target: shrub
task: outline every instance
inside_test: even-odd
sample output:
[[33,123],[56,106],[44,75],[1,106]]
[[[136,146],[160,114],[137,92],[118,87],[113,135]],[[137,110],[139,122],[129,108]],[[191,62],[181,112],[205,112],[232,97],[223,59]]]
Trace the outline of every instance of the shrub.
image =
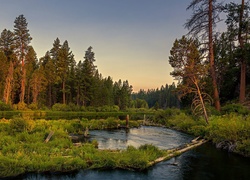
[[19,102],[18,104],[14,104],[13,107],[14,110],[28,110],[27,104],[23,102]]
[[250,111],[244,106],[240,104],[230,104],[223,106],[221,109],[222,113],[225,114],[236,113],[244,115],[246,115],[250,114]]
[[65,104],[64,104],[57,103],[53,105],[52,108],[53,111],[70,111],[70,108]]
[[8,104],[3,103],[5,102],[0,101],[0,111],[7,111],[12,110],[11,106]]
[[38,110],[38,104],[36,103],[32,103],[28,105],[28,108],[32,110]]
[[88,110],[86,111],[92,112],[96,112],[97,108],[96,108],[92,106],[88,106],[86,109]]
[[16,117],[10,120],[10,129],[14,132],[20,132],[27,131],[29,132],[33,130],[34,126],[34,122],[31,120],[24,119],[21,117]]
[[168,124],[168,120],[175,116],[179,115],[182,112],[178,109],[173,108],[169,108],[165,110],[160,110],[156,111],[155,116],[153,121],[157,123],[165,125],[167,122]]
[[202,125],[195,125],[191,127],[188,131],[189,133],[195,136],[200,136],[204,137],[206,133],[206,126]]
[[119,106],[115,105],[113,105],[111,110],[114,112],[118,112],[120,110]]
[[208,133],[206,134],[209,139],[213,139],[211,140],[216,143],[220,142],[225,141],[235,142],[240,141],[243,139],[247,139],[249,137],[250,129],[249,131],[250,125],[249,120],[245,119],[241,116],[233,114],[229,114],[229,115],[217,117],[212,117],[210,123],[208,127]]
[[74,104],[74,103],[70,103],[67,105],[69,110],[72,111],[78,111],[82,108],[81,107]]

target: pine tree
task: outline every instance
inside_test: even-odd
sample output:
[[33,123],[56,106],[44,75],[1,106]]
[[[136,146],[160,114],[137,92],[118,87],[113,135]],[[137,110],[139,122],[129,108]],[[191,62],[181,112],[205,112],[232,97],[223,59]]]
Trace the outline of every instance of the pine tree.
[[6,70],[8,70],[8,66],[9,64],[7,60],[7,58],[5,54],[1,49],[0,51],[0,97],[5,97],[3,96],[4,94],[4,88],[7,75],[8,71]]
[[17,17],[14,22],[14,31],[16,48],[15,50],[19,61],[21,65],[21,87],[20,98],[20,102],[24,102],[25,91],[26,77],[25,61],[25,57],[28,51],[28,49],[30,42],[32,39],[29,33],[28,27],[28,24],[24,15],[21,15]]
[[206,121],[208,124],[208,116],[205,101],[209,96],[205,93],[202,88],[203,84],[201,79],[206,76],[207,68],[206,64],[202,63],[202,57],[200,52],[198,49],[198,42],[193,40],[194,39],[189,39],[184,36],[180,39],[175,41],[173,46],[170,52],[171,56],[169,57],[169,61],[170,65],[174,68],[174,71],[170,73],[174,77],[180,82],[178,86],[178,90],[181,96],[185,96],[187,94],[192,93],[196,94],[192,104],[194,108],[194,112],[198,112],[196,110],[202,111]]
[[27,89],[26,94],[27,99],[27,103],[30,104],[31,102],[31,88],[30,84],[31,84],[30,82],[32,78],[32,76],[34,72],[38,67],[37,66],[37,58],[36,53],[33,48],[34,47],[30,46],[26,55],[25,60],[26,79],[27,83],[28,82],[25,89]]
[[88,106],[90,105],[93,98],[93,90],[94,86],[93,86],[95,71],[96,73],[96,66],[94,65],[95,59],[95,53],[91,50],[94,49],[90,46],[85,53],[84,60],[82,66],[83,66],[82,69],[83,72],[82,73],[84,80],[83,87],[84,85],[84,98],[83,96],[84,101],[84,105]]
[[68,43],[68,41],[65,41],[62,46],[60,50],[59,48],[58,55],[56,61],[57,77],[59,78],[59,82],[63,83],[62,84],[62,100],[63,104],[66,104],[66,83],[67,79],[69,76],[70,69],[70,65],[72,65],[74,61],[74,57],[71,51],[70,50]]
[[55,102],[55,98],[53,98],[53,88],[57,78],[56,77],[56,68],[54,60],[50,57],[50,53],[48,52],[46,52],[45,56],[40,59],[40,61],[42,68],[44,72],[45,79],[47,79],[47,96],[46,94],[47,100],[46,98],[47,105],[48,107],[49,105],[50,109]]
[[3,90],[3,101],[7,104],[12,102],[11,95],[13,89],[14,83],[14,68],[17,63],[16,55],[14,53],[15,43],[14,34],[9,30],[4,29],[1,34],[0,41],[0,51],[1,49],[3,53],[4,52],[6,59],[2,57],[1,63],[2,73],[3,73],[1,77],[3,78],[1,84],[3,84],[4,85]]

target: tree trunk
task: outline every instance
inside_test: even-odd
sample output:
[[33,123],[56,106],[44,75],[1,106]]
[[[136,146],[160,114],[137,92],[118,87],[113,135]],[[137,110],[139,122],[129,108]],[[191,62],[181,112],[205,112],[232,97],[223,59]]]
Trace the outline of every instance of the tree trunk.
[[62,86],[63,98],[63,104],[66,104],[66,99],[65,86],[65,81],[62,82]]
[[33,103],[36,104],[37,103],[38,91],[37,81],[38,81],[37,77],[36,77],[33,83],[34,83],[33,88],[32,94],[33,96]]
[[213,23],[212,19],[213,13],[213,0],[209,0],[209,52],[210,70],[212,78],[213,91],[214,97],[214,103],[216,110],[220,111],[220,102],[218,90],[216,76],[215,66],[214,62],[214,58],[213,41]]
[[197,92],[202,106],[204,117],[206,121],[207,124],[209,124],[208,119],[207,111],[205,105],[201,92],[197,82],[196,80],[195,83],[194,83],[197,89]]
[[13,78],[13,74],[14,70],[13,64],[11,61],[10,64],[8,74],[6,78],[5,88],[4,91],[4,95],[3,99],[6,104],[10,103],[9,102],[12,89]]
[[[242,54],[241,57],[241,71],[240,88],[240,94],[239,99],[240,103],[244,103],[245,99],[246,83],[246,64],[244,56],[244,54]],[[242,0],[240,15],[239,24],[239,28],[238,39],[240,46],[240,47],[243,53],[244,45],[242,34],[243,17],[244,9],[244,0]]]
[[52,105],[52,85],[53,84],[49,83],[49,93],[48,91],[49,95],[49,106],[51,109]]
[[77,106],[80,106],[80,88],[78,84],[77,91],[77,99],[76,97],[77,101]]
[[21,89],[20,98],[20,102],[24,102],[25,92],[25,84],[26,76],[26,72],[24,64],[24,58],[22,58],[21,71],[22,74],[21,79]]
[[[30,93],[31,93],[31,88],[30,85],[27,86],[27,104],[30,104]],[[28,83],[29,84],[29,83]]]

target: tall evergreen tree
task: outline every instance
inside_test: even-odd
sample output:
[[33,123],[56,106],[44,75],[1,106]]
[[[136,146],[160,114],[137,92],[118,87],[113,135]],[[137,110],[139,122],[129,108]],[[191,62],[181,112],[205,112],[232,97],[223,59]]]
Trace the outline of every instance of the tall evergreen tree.
[[62,84],[62,103],[65,104],[66,104],[66,82],[69,75],[70,70],[70,66],[74,61],[74,57],[72,53],[72,50],[71,52],[68,43],[68,41],[65,41],[62,46],[60,50],[59,48],[58,58],[57,56],[56,62],[57,76],[59,78],[59,82],[63,83]]
[[7,58],[5,54],[1,49],[0,51],[0,96],[1,98],[5,96],[3,96],[4,94],[4,88],[7,75],[8,71],[6,70],[8,70],[8,66],[9,64]]
[[2,74],[2,78],[4,78],[3,82],[1,84],[5,85],[4,86],[3,88],[4,90],[3,97],[3,101],[7,104],[12,102],[11,95],[13,89],[14,83],[14,69],[17,63],[16,55],[14,54],[15,44],[14,34],[9,30],[4,29],[1,34],[0,41],[0,49],[5,54],[7,62],[5,62],[4,58],[2,58],[1,65],[5,73]]
[[27,99],[27,103],[30,104],[31,102],[31,89],[30,82],[32,78],[32,76],[34,72],[38,67],[37,66],[37,58],[36,53],[31,45],[30,47],[29,45],[29,48],[25,58],[25,63],[26,77],[26,81],[28,82],[25,89],[27,89],[26,94]]
[[56,68],[55,61],[50,57],[50,53],[48,52],[46,52],[45,56],[40,59],[41,66],[43,66],[44,73],[45,77],[47,80],[47,100],[46,98],[47,106],[49,106],[51,108],[54,103],[56,103],[56,102],[53,92],[54,92],[53,89],[54,85],[56,82],[57,77],[56,76]]
[[85,53],[84,60],[82,66],[84,81],[84,98],[84,105],[90,105],[91,101],[93,98],[93,90],[94,86],[93,86],[95,71],[96,73],[96,66],[94,65],[95,59],[95,53],[91,50],[94,49],[90,46]]
[[28,26],[28,24],[24,15],[21,15],[17,17],[14,22],[14,31],[16,48],[16,52],[18,59],[21,64],[21,83],[20,102],[24,102],[25,91],[26,77],[25,61],[25,57],[28,51],[28,49],[30,42],[32,39],[29,33]]

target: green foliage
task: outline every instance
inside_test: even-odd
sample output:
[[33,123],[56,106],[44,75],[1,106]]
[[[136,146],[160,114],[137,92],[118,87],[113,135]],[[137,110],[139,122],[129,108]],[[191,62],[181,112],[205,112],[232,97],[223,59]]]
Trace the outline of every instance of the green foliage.
[[32,103],[28,105],[28,108],[32,110],[38,110],[38,104],[36,103]]
[[19,102],[18,104],[14,104],[13,107],[14,110],[28,110],[27,104],[23,102]]
[[[97,150],[98,144],[96,140],[78,147],[74,146],[67,133],[77,132],[87,127],[90,129],[116,128],[118,124],[125,125],[125,121],[109,118],[101,120],[90,120],[86,119],[78,120],[41,120],[33,121],[17,117],[12,120],[1,119],[0,124],[0,178],[5,177],[14,176],[26,172],[43,172],[47,171],[54,172],[65,172],[75,170],[90,168],[116,168],[142,170],[148,168],[148,163],[153,161],[158,158],[166,155],[166,152],[160,150],[156,147],[152,145],[143,145],[138,148],[129,145],[126,150],[119,151]],[[174,128],[199,136],[203,135],[214,142],[229,141],[235,142],[236,146],[235,151],[249,157],[250,153],[250,144],[249,140],[250,128],[250,118],[241,116],[234,114],[223,116],[212,116],[209,125],[205,124],[204,120],[200,119],[195,120],[190,116],[176,110],[168,110],[159,112],[166,118],[164,123]],[[50,131],[54,131],[54,134],[48,143],[43,143]],[[130,125],[136,123],[139,125],[139,121],[130,121]],[[15,134],[12,133],[14,130]]]
[[70,111],[70,108],[65,104],[64,104],[57,103],[53,105],[52,108],[53,111]]
[[180,114],[182,112],[178,109],[174,108],[168,108],[165,110],[159,110],[155,112],[155,116],[153,120],[153,122],[158,124],[167,125],[169,120],[173,117]]
[[228,104],[226,105],[221,108],[222,113],[224,114],[237,113],[243,115],[248,115],[250,114],[250,110],[246,108],[246,107],[241,104]]
[[171,108],[175,107],[178,108],[180,103],[177,96],[176,91],[176,87],[175,83],[173,83],[170,85],[166,84],[165,86],[161,86],[161,88],[147,90],[147,91],[141,89],[141,90],[136,93],[132,93],[132,100],[130,107],[133,108],[154,108],[155,110],[162,109]]
[[245,155],[245,156],[249,156],[250,154],[249,140],[250,128],[250,118],[248,117],[244,117],[240,115],[233,113],[234,114],[230,114],[222,116],[213,116],[209,125],[206,131],[207,131],[206,136],[207,138],[212,140],[216,144],[228,142],[229,146],[229,147],[226,148],[230,148],[230,146],[235,146],[232,150]]
[[3,103],[5,102],[0,101],[0,111],[8,111],[12,110],[12,107],[8,104]]
[[24,119],[20,117],[15,117],[15,118],[10,120],[10,127],[13,132],[21,132],[25,131],[29,132],[33,130],[34,126],[34,122],[31,120]]
[[20,163],[18,160],[19,159],[13,159],[9,157],[1,156],[0,157],[0,177],[16,176],[25,172],[25,168]]

